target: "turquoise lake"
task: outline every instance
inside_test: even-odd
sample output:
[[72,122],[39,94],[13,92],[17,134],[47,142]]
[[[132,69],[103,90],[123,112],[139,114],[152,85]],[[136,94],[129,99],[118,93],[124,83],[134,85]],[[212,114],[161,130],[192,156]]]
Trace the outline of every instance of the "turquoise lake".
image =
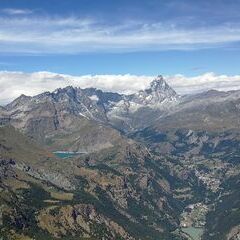
[[58,158],[62,158],[63,159],[67,158],[71,158],[79,156],[83,154],[84,154],[86,153],[78,152],[70,152],[56,151],[57,152],[53,152]]

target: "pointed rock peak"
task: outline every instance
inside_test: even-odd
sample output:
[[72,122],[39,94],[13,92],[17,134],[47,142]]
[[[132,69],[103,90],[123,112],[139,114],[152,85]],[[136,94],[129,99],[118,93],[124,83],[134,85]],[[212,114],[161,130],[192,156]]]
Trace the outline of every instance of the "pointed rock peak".
[[65,93],[70,97],[75,97],[76,95],[77,89],[72,86],[67,86],[67,87],[63,89],[63,93]]
[[68,86],[64,88],[66,89],[64,90],[69,91],[75,91],[77,89],[75,88],[71,85]]
[[31,98],[31,97],[28,96],[24,94],[22,94],[16,99],[14,100],[23,100]]
[[67,96],[70,97],[74,97],[72,98],[76,97],[77,93],[82,89],[75,87],[71,86],[67,86],[63,88],[59,88],[52,92],[52,96],[55,98]]
[[170,87],[166,81],[164,79],[162,75],[158,75],[150,84],[150,89],[148,90],[152,90],[151,91],[159,94],[163,94],[169,97],[172,96],[172,97],[177,96],[177,94],[174,89]]
[[10,110],[14,108],[24,104],[25,103],[32,98],[29,96],[27,96],[23,94],[20,95],[20,96],[7,105],[6,106],[7,109]]
[[162,90],[162,91],[166,90],[171,89],[171,88],[164,79],[162,75],[158,75],[150,84],[151,89],[155,91]]
[[178,97],[177,93],[170,87],[161,75],[159,75],[150,83],[150,87],[148,89],[142,90],[137,93],[133,95],[132,101],[133,101],[139,104],[152,105],[158,104],[163,102],[166,101],[176,101]]
[[21,94],[18,98],[22,98],[27,97],[25,94]]
[[15,100],[15,101],[20,103],[24,103],[32,98],[32,97],[22,94],[16,99]]
[[53,93],[61,93],[64,92],[62,93],[69,92],[73,92],[75,90],[74,87],[69,85],[70,86],[63,87],[65,88],[60,88],[56,89]]

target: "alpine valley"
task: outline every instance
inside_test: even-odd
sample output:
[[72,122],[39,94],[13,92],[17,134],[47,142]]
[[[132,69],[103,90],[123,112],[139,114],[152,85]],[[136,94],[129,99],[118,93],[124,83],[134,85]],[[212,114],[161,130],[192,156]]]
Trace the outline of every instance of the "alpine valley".
[[130,95],[107,92],[93,88],[84,89],[71,87],[57,89],[53,92],[46,92],[32,97],[23,95],[0,109],[0,235],[3,239],[42,240],[55,239],[78,240],[161,240],[236,240],[240,238],[240,91],[223,92],[212,90],[192,95],[179,96],[166,82],[161,75],[153,80],[148,88]]

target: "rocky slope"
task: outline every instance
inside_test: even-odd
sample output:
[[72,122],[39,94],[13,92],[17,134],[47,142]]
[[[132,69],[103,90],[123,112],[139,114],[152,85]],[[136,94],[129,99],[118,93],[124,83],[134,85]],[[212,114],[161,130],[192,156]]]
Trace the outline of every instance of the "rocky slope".
[[64,89],[59,89],[52,93],[45,93],[32,97],[21,96],[11,103],[6,106],[1,112],[1,125],[8,124],[12,125],[37,141],[46,145],[52,149],[57,150],[65,150],[89,152],[114,145],[114,142],[120,141],[121,137],[118,132],[102,123],[107,121],[107,119],[103,105],[98,104],[83,93],[82,89],[76,88],[68,87]]
[[[163,175],[164,170],[160,170],[161,164],[156,168],[154,161],[155,156],[150,154],[145,147],[133,142],[124,142],[96,153],[84,155],[79,158],[67,159],[58,159],[12,127],[0,127],[0,134],[1,149],[0,154],[0,172],[1,234],[8,239],[26,238],[33,239],[149,239],[155,239],[160,236],[166,239],[179,239],[173,232],[178,225],[178,214],[184,206],[173,195],[174,185],[165,177],[170,175]],[[178,181],[184,184],[179,177]]]
[[[97,200],[97,196],[95,192],[97,187],[101,190],[101,186],[90,184],[91,189],[91,193],[84,190],[84,184],[81,182],[87,178],[85,172],[91,171],[89,170],[82,171],[73,161],[70,165],[63,160],[57,159],[50,153],[33,143],[26,137],[11,127],[2,127],[0,130],[0,140],[1,144],[0,159],[0,178],[1,190],[0,194],[1,210],[1,235],[13,240],[18,237],[27,237],[37,239],[49,239],[66,237],[70,235],[74,238],[79,239],[79,235],[83,238],[110,239],[133,239],[128,232],[111,217],[107,216],[106,211],[100,200]],[[97,175],[97,171],[91,169],[93,176]]]

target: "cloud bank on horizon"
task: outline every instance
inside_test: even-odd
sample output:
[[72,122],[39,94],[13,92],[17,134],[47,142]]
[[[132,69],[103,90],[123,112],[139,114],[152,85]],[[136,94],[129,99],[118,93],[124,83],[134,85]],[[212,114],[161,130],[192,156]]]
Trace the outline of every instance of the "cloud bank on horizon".
[[[92,87],[107,91],[129,94],[148,87],[150,82],[154,79],[154,76],[140,76],[127,74],[123,75],[92,75],[74,76],[49,72],[36,72],[32,73],[0,71],[0,104],[5,105],[22,94],[30,96],[36,95],[46,91],[53,91],[58,88],[62,88],[71,85],[77,87],[85,88]],[[165,76],[164,77],[168,84],[176,90],[180,94],[192,94],[205,91],[212,89],[223,91],[236,90],[240,89],[240,75],[233,76],[221,75],[217,75],[213,73],[205,73],[205,74],[193,77],[187,77],[183,75]]]

